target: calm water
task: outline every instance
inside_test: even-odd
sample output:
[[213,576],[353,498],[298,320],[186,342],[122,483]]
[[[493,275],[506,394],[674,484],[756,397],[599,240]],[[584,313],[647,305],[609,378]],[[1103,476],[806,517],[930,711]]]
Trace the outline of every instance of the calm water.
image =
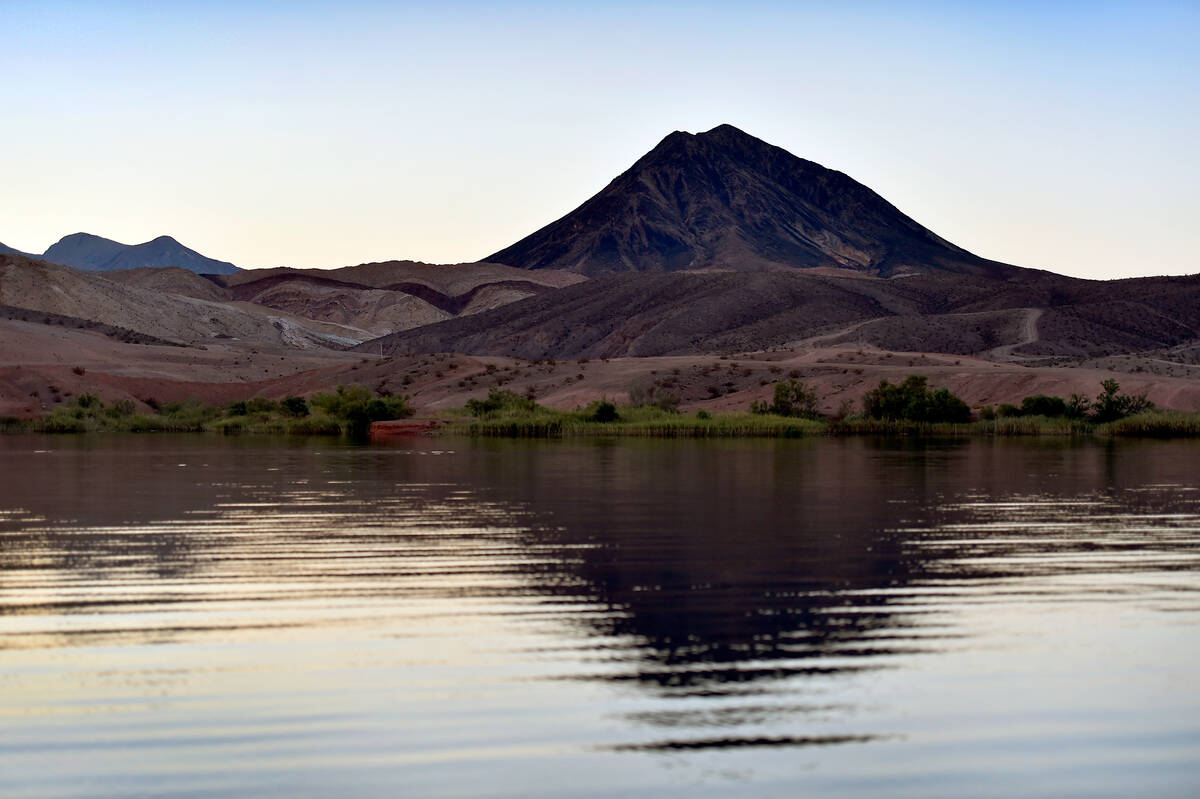
[[1197,796],[1200,785],[1200,443],[959,442],[923,445],[866,441],[541,443],[428,440],[390,447],[171,436],[30,438],[0,436],[0,796],[502,797],[531,796]]

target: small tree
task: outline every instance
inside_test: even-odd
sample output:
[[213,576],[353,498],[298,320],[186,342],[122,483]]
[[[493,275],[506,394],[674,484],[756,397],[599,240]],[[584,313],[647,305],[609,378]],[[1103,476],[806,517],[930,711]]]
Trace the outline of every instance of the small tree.
[[615,422],[620,418],[615,404],[605,399],[594,402],[586,409],[587,413],[586,419],[591,422],[604,423]]
[[304,417],[309,415],[309,410],[308,405],[304,398],[297,396],[288,396],[283,399],[280,404],[284,412],[295,417]]
[[1154,409],[1154,405],[1144,393],[1136,396],[1119,394],[1119,385],[1116,380],[1110,378],[1101,383],[1102,391],[1096,398],[1092,406],[1091,420],[1097,423],[1104,423],[1118,420],[1130,415]]
[[885,379],[881,381],[878,387],[868,392],[863,398],[864,413],[868,416],[878,419],[924,422],[970,422],[970,408],[963,400],[944,388],[929,391],[926,377],[921,375],[910,375],[901,383],[895,386]]
[[648,382],[644,380],[639,380],[632,385],[629,390],[629,404],[633,407],[652,407],[673,413],[678,412],[679,396],[661,389],[657,384]]
[[1065,406],[1065,416],[1070,419],[1080,420],[1085,419],[1089,415],[1091,402],[1089,398],[1083,395],[1076,393],[1072,393]]
[[801,381],[790,379],[788,380],[775,382],[773,399],[770,404],[758,401],[752,402],[750,410],[755,413],[765,414],[769,413],[788,417],[819,418],[819,400],[816,391]]
[[471,399],[466,402],[466,409],[475,417],[493,416],[502,412],[507,413],[525,413],[533,411],[539,408],[538,404],[531,398],[522,396],[510,390],[492,387],[484,400]]
[[1067,409],[1067,403],[1061,397],[1042,395],[1033,395],[1023,398],[1021,406],[1021,415],[1026,416],[1040,415],[1053,418],[1066,415]]

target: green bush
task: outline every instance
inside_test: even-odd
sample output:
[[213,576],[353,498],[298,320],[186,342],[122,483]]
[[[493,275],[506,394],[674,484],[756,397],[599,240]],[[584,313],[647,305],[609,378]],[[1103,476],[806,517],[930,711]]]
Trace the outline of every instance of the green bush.
[[259,397],[250,398],[246,403],[246,409],[248,414],[265,414],[278,413],[280,410],[280,404],[270,399]]
[[964,401],[944,388],[930,390],[927,386],[927,377],[920,375],[909,375],[900,385],[894,385],[885,380],[863,397],[864,414],[874,419],[911,421],[925,423],[965,423],[970,421],[970,409]]
[[507,389],[491,388],[485,400],[472,399],[467,401],[466,407],[472,416],[483,418],[502,414],[507,415],[528,413],[537,411],[541,407],[534,400]]
[[1118,381],[1109,378],[1101,383],[1102,391],[1091,405],[1091,420],[1100,424],[1115,421],[1129,416],[1155,410],[1155,405],[1150,402],[1145,394],[1135,396],[1120,394]]
[[357,385],[339,386],[334,394],[322,393],[314,394],[309,401],[312,406],[343,422],[345,431],[354,436],[365,436],[372,422],[406,418],[414,412],[406,396],[377,397],[366,386]]
[[591,403],[585,411],[585,419],[590,422],[607,423],[618,421],[620,417],[617,411],[615,404],[606,400],[602,400]]
[[640,379],[629,388],[629,405],[634,408],[649,407],[671,412],[678,412],[679,397],[672,393],[661,390],[658,385]]
[[1034,395],[1023,398],[1020,410],[1023,416],[1044,416],[1050,418],[1062,417],[1067,415],[1067,403],[1062,397],[1042,395]]
[[105,413],[111,418],[118,419],[131,416],[136,412],[136,404],[131,400],[127,399],[123,399],[117,401],[105,409]]
[[820,418],[817,392],[802,381],[790,379],[774,383],[773,401],[769,404],[757,401],[752,403],[750,409],[752,413],[761,414],[771,413],[780,416],[813,419]]
[[343,431],[339,421],[323,413],[317,413],[295,419],[287,423],[286,431],[290,434],[297,435],[338,435]]
[[282,411],[287,414],[294,417],[303,417],[308,416],[310,412],[307,403],[304,398],[297,396],[288,396],[283,399],[280,404]]

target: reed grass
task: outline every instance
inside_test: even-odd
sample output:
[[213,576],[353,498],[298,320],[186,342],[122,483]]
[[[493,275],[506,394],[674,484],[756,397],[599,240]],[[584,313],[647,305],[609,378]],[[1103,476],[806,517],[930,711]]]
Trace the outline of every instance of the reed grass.
[[804,419],[767,414],[731,413],[708,416],[667,412],[656,408],[619,408],[619,418],[611,422],[593,422],[584,411],[562,412],[539,408],[534,411],[466,421],[460,418],[446,427],[446,432],[475,436],[525,438],[620,437],[693,438],[725,438],[748,437],[779,438],[818,436],[976,437],[1058,437],[1081,438],[1104,435],[1130,437],[1177,437],[1200,436],[1200,413],[1149,412],[1103,425],[1062,417],[1028,416],[999,418],[968,423],[933,423],[853,417],[834,421]]
[[794,437],[818,435],[825,431],[826,423],[805,419],[745,413],[733,413],[702,417],[647,407],[643,408],[621,408],[617,419],[609,422],[594,422],[585,411],[559,412],[541,408],[525,413],[516,413],[451,424],[446,432],[477,436],[522,438],[619,437],[699,438],[722,437]]
[[1099,432],[1110,436],[1123,437],[1148,437],[1157,438],[1200,437],[1200,413],[1187,413],[1163,411],[1151,411],[1137,414],[1099,426]]
[[969,426],[972,434],[987,436],[1052,436],[1085,437],[1093,435],[1096,429],[1095,425],[1079,419],[1069,419],[1065,417],[1021,416],[1019,417],[1002,417],[991,420],[976,422]]

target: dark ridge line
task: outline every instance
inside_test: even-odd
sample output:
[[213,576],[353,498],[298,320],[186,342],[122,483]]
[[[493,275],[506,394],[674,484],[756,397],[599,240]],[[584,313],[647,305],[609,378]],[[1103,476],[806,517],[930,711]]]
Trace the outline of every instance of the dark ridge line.
[[233,286],[218,283],[231,292],[234,299],[241,301],[251,300],[254,295],[285,282],[298,282],[316,285],[365,291],[374,290],[372,286],[308,274],[287,273],[267,276]]
[[96,332],[124,343],[182,347],[186,348],[188,345],[145,334],[126,328],[90,320],[14,306],[0,305],[0,316],[7,320],[37,323],[48,325],[57,325],[68,328]]
[[496,288],[529,291],[535,295],[555,291],[555,288],[531,281],[515,280],[504,280],[479,284],[460,295],[447,295],[421,283],[405,282],[387,285],[386,289],[410,294],[444,311],[457,316],[484,288]]
[[422,300],[443,311],[456,316],[485,288],[497,288],[527,291],[533,294],[543,294],[557,289],[533,281],[517,280],[502,280],[482,283],[461,294],[449,295],[422,283],[411,281],[404,281],[380,287],[308,274],[287,273],[272,275],[231,286],[224,283],[222,275],[203,275],[231,293],[232,300],[254,302],[257,295],[272,288],[291,282],[297,282],[326,287],[360,291],[391,291],[408,294]]

